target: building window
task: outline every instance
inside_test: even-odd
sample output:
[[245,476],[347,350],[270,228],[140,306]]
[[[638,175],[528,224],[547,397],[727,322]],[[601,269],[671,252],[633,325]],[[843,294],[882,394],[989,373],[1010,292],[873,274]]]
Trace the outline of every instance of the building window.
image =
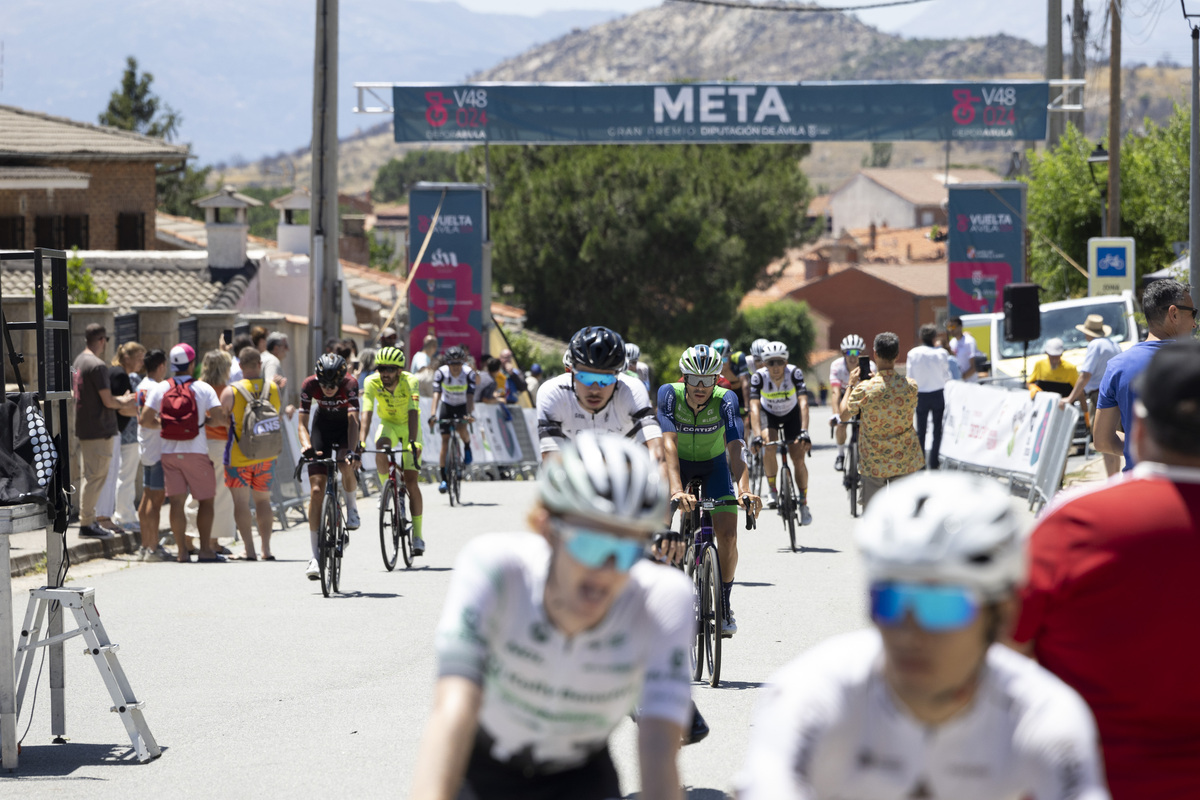
[[145,250],[145,214],[140,212],[118,213],[117,228],[117,250]]
[[70,249],[76,247],[82,250],[88,249],[89,239],[88,215],[68,215],[63,217],[63,237],[63,249]]
[[21,216],[0,217],[0,250],[23,250],[25,246],[25,218]]
[[62,245],[62,216],[36,216],[34,227],[34,247],[40,248],[61,249]]
[[921,227],[928,227],[933,225],[935,220],[934,212],[930,211],[923,211],[921,214]]

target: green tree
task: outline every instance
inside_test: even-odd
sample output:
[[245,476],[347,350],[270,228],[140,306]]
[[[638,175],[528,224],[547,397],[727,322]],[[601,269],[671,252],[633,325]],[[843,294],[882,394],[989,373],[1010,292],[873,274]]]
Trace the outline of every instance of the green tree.
[[506,340],[517,364],[524,370],[528,370],[532,364],[537,363],[542,367],[544,379],[563,373],[562,362],[562,353],[552,353],[539,346],[528,336],[523,331],[511,332],[506,331]]
[[759,338],[782,342],[787,345],[791,363],[801,367],[807,367],[809,355],[814,347],[816,334],[807,303],[790,300],[780,300],[759,307],[746,309],[736,316],[731,327],[730,338],[735,350],[748,351],[751,343]]
[[[85,265],[84,259],[80,256],[78,247],[73,247],[70,256],[67,261],[67,290],[68,304],[104,304],[108,302],[108,294],[107,290],[97,287],[92,271]],[[52,315],[52,303],[48,298],[44,303],[44,313],[48,316]]]
[[418,181],[448,182],[457,180],[456,166],[459,153],[441,150],[415,150],[409,152],[401,159],[393,158],[379,169],[372,192],[372,199],[376,202],[406,202],[410,187]]
[[[492,174],[497,187],[492,203],[495,281],[515,286],[517,298],[524,303],[531,328],[566,340],[583,324],[606,324],[650,351],[660,343],[709,340],[715,331],[727,327],[742,296],[769,262],[798,240],[811,192],[798,164],[809,148],[803,145],[493,147]],[[476,151],[463,157],[460,175],[482,176],[481,155]]]
[[368,266],[387,272],[392,272],[399,266],[394,239],[389,236],[379,237],[372,231],[367,234],[368,238]]
[[885,168],[889,166],[893,155],[893,144],[885,142],[873,142],[871,145],[871,156],[864,156],[861,163],[863,167],[881,168]]
[[[98,116],[101,124],[173,142],[182,123],[182,115],[156,95],[152,90],[153,74],[149,72],[138,73],[138,62],[134,56],[127,56],[126,65],[119,87],[111,93],[107,109]],[[185,162],[182,167],[173,165],[159,171],[156,176],[158,207],[165,213],[202,218],[202,213],[192,205],[192,201],[205,193],[211,167],[195,170]]]
[[[1030,276],[1053,299],[1085,295],[1088,281],[1046,242],[1051,240],[1080,265],[1086,267],[1088,238],[1101,236],[1101,189],[1107,182],[1107,170],[1098,169],[1094,181],[1086,161],[1093,147],[1075,127],[1069,126],[1056,149],[1042,153],[1029,150],[1028,197],[1028,227],[1037,232],[1031,237]],[[1121,165],[1121,230],[1108,233],[1113,236],[1131,236],[1136,240],[1138,278],[1173,262],[1172,242],[1188,239],[1189,123],[1187,110],[1178,106],[1164,127],[1146,119],[1144,134],[1130,133],[1123,139]]]

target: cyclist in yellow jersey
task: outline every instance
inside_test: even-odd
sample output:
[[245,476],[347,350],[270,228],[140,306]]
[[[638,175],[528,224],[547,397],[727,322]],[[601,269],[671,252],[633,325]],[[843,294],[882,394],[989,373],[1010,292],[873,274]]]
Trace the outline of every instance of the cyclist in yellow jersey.
[[[376,371],[367,378],[364,384],[363,403],[363,437],[370,429],[373,416],[377,411],[380,418],[380,429],[375,448],[404,449],[402,463],[405,488],[410,500],[413,528],[413,556],[423,555],[425,548],[422,533],[423,502],[418,480],[418,464],[411,451],[406,448],[411,440],[420,452],[421,446],[420,438],[418,381],[412,374],[403,370],[405,359],[403,351],[395,347],[383,347],[375,355]],[[376,453],[376,466],[382,481],[389,469],[387,456]],[[362,446],[366,445],[365,437]]]

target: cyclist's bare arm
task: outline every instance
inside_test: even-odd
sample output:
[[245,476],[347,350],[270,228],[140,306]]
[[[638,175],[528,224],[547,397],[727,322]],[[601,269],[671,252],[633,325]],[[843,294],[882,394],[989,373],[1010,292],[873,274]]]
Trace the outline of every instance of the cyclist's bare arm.
[[[419,411],[414,409],[410,409],[407,414],[408,420],[408,427],[410,443],[415,444],[418,449],[421,449],[421,444],[419,440]],[[401,443],[393,443],[393,446],[399,447]]]
[[736,489],[737,502],[741,505],[741,498],[748,497],[752,512],[756,517],[761,507],[761,499],[751,494],[749,486],[749,473],[743,458],[743,443],[740,439],[726,444],[726,454],[730,469]]
[[413,800],[453,800],[457,797],[474,741],[482,699],[482,687],[468,679],[457,675],[439,678],[435,688],[434,707],[422,739],[411,796]]
[[299,418],[298,436],[300,445],[300,449],[302,452],[311,448],[311,442],[309,434],[309,413],[305,411],[301,411]]
[[[373,409],[366,409],[363,414],[361,429],[364,437],[368,435],[370,430],[374,412]],[[365,439],[358,439],[356,436],[353,441],[365,442]]]
[[356,443],[360,441],[359,436],[360,432],[359,415],[357,411],[350,411],[347,415],[347,437],[346,441]]
[[801,422],[801,428],[806,431],[809,430],[810,414],[807,393],[798,395],[798,402],[800,410]]
[[664,464],[671,496],[673,500],[678,500],[680,509],[685,512],[691,511],[694,505],[694,498],[685,492],[682,483],[677,448],[677,433],[673,431],[663,431],[662,439],[664,454]]
[[665,720],[650,718],[640,720],[638,728],[638,747],[642,785],[639,797],[649,800],[682,800],[683,796],[678,774],[677,755],[684,731],[681,726]]
[[660,465],[664,463],[665,456],[662,439],[656,439],[646,440],[645,445],[648,451]]
[[761,403],[759,399],[754,398],[749,401],[751,427],[754,437],[762,437],[761,421],[760,417],[761,413]]
[[441,399],[441,391],[435,391],[432,396],[431,411],[428,423],[430,430],[432,431],[434,427],[436,418],[438,417],[439,406]]

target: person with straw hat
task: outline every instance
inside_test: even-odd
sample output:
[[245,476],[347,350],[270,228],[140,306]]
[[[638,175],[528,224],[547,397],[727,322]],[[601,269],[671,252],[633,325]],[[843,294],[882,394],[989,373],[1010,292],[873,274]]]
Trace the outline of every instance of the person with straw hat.
[[[1089,314],[1084,323],[1075,326],[1087,339],[1087,346],[1083,360],[1079,366],[1079,377],[1071,393],[1061,401],[1063,406],[1076,402],[1086,397],[1089,419],[1094,421],[1100,385],[1109,360],[1121,352],[1119,346],[1110,338],[1113,328],[1105,323],[1101,314]],[[1104,453],[1104,462],[1107,475],[1111,477],[1119,471],[1121,466],[1119,456]]]

